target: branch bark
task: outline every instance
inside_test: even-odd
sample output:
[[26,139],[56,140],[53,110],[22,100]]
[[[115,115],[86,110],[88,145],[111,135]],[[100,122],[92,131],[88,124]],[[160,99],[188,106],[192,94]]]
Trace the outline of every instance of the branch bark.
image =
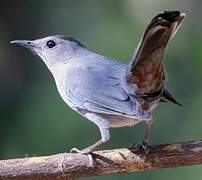
[[179,166],[184,166],[191,165],[202,164],[202,139],[197,141],[192,141],[172,144],[160,145],[156,145],[151,147],[150,153],[146,155],[142,149],[136,148],[128,148],[109,150],[97,151],[93,153],[93,163],[89,160],[89,156],[75,153],[75,154],[64,153],[55,155],[38,157],[31,157],[18,159],[4,160],[0,160],[0,178],[5,180],[10,179],[24,180],[25,179],[38,179],[42,180],[53,179],[74,179],[80,177],[92,176],[96,176],[119,173],[140,171],[149,170],[157,168],[167,168]]

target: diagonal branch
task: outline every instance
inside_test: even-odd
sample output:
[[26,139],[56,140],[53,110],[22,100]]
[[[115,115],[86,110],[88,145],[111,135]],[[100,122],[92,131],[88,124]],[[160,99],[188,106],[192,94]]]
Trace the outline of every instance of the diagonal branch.
[[26,158],[7,160],[0,160],[0,179],[15,179],[19,180],[28,179],[41,179],[45,180],[50,179],[74,179],[78,177],[96,176],[119,173],[128,172],[142,171],[157,168],[166,168],[180,166],[194,165],[198,164],[202,164],[202,140],[179,143],[162,145],[158,145],[152,146],[151,151],[147,156],[142,149],[134,148],[133,149],[127,148],[110,150],[96,151],[93,156],[94,161],[93,165],[92,163],[87,155],[75,154],[64,153],[55,155],[47,156]]

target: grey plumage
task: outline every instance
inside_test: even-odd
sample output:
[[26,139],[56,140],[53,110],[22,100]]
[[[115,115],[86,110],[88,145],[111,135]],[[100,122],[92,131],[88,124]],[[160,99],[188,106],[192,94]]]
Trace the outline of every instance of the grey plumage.
[[[171,102],[166,99],[167,96],[164,91],[164,80],[163,69],[161,63],[161,59],[165,49],[171,37],[177,30],[180,25],[184,15],[178,11],[166,11],[156,16],[148,26],[131,63],[125,64],[107,57],[99,55],[91,51],[75,39],[62,36],[51,36],[44,38],[31,41],[13,41],[13,43],[22,45],[37,53],[45,63],[53,75],[59,92],[62,98],[69,106],[94,123],[98,126],[101,133],[101,140],[81,151],[77,149],[73,150],[86,154],[91,152],[99,145],[109,140],[110,136],[109,127],[116,127],[131,126],[141,121],[145,121],[150,128],[152,120],[151,112],[160,100],[166,102]],[[147,141],[148,132],[144,140]],[[148,76],[147,70],[151,72]],[[150,64],[152,60],[153,65]]]

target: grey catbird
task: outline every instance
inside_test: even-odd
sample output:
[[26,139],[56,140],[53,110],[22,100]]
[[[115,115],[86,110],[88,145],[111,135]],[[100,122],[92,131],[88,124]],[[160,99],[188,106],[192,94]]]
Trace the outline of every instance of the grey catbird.
[[109,128],[114,128],[126,126],[132,126],[143,120],[147,124],[144,141],[145,147],[148,142],[148,133],[151,126],[152,120],[151,114],[153,110],[159,102],[171,102],[180,105],[164,86],[164,81],[165,77],[161,61],[166,47],[169,41],[174,35],[181,24],[185,14],[177,11],[164,11],[153,18],[147,27],[130,63],[126,64],[95,53],[91,51],[74,38],[62,36],[51,36],[35,40],[17,40],[11,42],[24,46],[39,55],[53,75],[59,92],[63,100],[73,109],[89,120],[95,123],[99,128],[101,135],[101,139],[92,145],[82,150],[75,148],[72,150],[85,154],[92,152],[97,147],[110,139],[110,135]]

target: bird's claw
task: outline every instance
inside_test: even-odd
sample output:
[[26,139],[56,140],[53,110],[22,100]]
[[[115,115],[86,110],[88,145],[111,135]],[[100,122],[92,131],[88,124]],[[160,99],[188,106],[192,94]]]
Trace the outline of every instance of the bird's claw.
[[92,152],[89,148],[87,148],[80,150],[77,148],[72,148],[70,151],[70,153],[79,153],[84,155],[88,155],[93,153]]
[[151,148],[149,144],[146,142],[144,140],[142,144],[133,144],[132,143],[131,148],[140,148],[144,150],[145,154],[149,154],[151,150]]
[[85,155],[87,155],[90,162],[90,165],[93,166],[95,162],[94,163],[94,158],[92,152],[89,148],[87,148],[80,150],[77,148],[72,148],[70,151],[70,153],[79,153]]

